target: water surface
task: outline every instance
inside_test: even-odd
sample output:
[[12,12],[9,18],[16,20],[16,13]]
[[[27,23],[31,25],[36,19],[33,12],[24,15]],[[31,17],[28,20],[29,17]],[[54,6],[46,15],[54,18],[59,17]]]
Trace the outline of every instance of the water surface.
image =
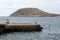
[[21,32],[9,33],[5,35],[5,34],[0,36],[0,40],[60,40],[60,17],[0,17],[0,23],[5,23],[7,18],[8,18],[11,23],[33,23],[38,22],[36,23],[41,25],[41,27],[45,28],[41,31],[43,32]]

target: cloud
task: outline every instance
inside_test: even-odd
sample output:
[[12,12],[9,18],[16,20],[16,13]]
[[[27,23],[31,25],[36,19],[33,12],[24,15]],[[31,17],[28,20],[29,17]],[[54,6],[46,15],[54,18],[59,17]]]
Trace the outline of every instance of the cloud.
[[[51,13],[60,13],[59,10],[60,10],[60,0],[0,0],[0,15],[3,15],[3,13],[6,13],[6,15],[9,15],[11,13],[16,10],[21,8],[24,8],[24,7],[36,7],[36,8],[40,8],[41,10],[44,10],[44,11],[51,12]],[[1,14],[2,13],[2,14]]]

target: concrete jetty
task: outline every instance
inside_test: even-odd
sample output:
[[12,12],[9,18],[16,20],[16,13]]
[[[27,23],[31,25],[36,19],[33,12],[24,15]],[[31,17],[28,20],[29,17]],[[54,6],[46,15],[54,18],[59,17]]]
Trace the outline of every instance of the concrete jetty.
[[42,27],[38,24],[26,23],[12,23],[6,22],[8,23],[0,23],[0,34],[1,32],[5,32],[18,31],[41,31],[42,29]]

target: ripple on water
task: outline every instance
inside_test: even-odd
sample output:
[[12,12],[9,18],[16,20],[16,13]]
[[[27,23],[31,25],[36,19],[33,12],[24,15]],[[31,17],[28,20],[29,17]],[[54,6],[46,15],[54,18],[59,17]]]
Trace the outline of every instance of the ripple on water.
[[[12,22],[17,22],[16,20],[18,20],[18,22],[20,22],[20,20],[24,22],[24,21],[26,22],[29,21],[30,22],[31,21],[31,22],[34,22],[37,21],[37,23],[39,23],[43,28],[42,32],[15,32],[15,33],[10,33],[5,35],[2,35],[0,36],[0,40],[60,40],[60,17],[30,17],[30,18],[28,17],[26,18],[24,17],[24,20],[22,16],[21,18],[10,18],[10,21],[15,20],[15,21]],[[5,20],[4,18],[3,19]],[[1,19],[2,22],[2,19]],[[16,20],[15,19],[16,19]],[[29,20],[30,20],[30,21]]]

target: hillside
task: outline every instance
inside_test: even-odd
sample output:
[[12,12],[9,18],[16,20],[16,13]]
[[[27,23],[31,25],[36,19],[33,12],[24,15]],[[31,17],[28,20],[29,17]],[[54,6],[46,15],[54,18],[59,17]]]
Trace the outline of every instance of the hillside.
[[43,11],[36,8],[23,8],[21,9],[20,9],[10,15],[10,17],[15,17],[26,16],[43,16],[41,17],[50,16],[51,17],[56,16],[60,16],[60,15],[56,14],[51,14]]

